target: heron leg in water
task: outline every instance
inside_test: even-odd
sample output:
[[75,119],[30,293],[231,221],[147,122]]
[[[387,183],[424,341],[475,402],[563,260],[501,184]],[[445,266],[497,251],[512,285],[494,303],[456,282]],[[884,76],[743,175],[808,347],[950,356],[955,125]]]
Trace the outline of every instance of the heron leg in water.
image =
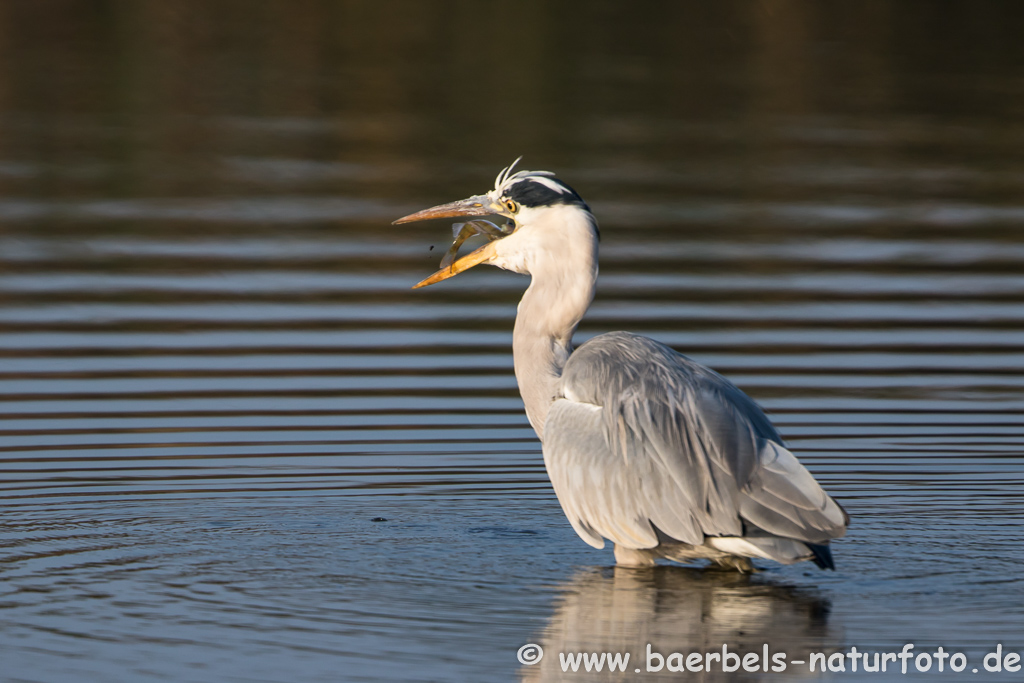
[[614,548],[614,554],[617,565],[627,567],[651,567],[656,565],[655,560],[659,555],[650,549],[630,549],[615,543]]
[[737,571],[741,573],[754,573],[759,571],[748,558],[736,556],[727,556],[712,560],[712,568],[720,569],[730,571]]
[[656,565],[656,559],[662,558],[685,563],[698,559],[707,559],[711,561],[711,568],[744,573],[754,573],[758,571],[749,558],[722,553],[706,546],[693,546],[686,544],[669,544],[650,549],[629,549],[617,544],[614,547],[614,554],[617,566],[635,568],[652,567]]

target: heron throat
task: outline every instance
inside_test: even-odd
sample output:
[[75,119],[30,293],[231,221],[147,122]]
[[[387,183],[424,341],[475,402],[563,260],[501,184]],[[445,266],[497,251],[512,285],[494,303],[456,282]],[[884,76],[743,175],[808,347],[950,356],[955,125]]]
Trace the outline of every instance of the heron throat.
[[549,410],[557,395],[562,371],[573,349],[572,337],[595,295],[597,272],[597,238],[588,230],[588,240],[549,258],[534,259],[530,266],[531,283],[519,303],[513,335],[513,353],[516,378],[530,423],[542,441],[544,425]]

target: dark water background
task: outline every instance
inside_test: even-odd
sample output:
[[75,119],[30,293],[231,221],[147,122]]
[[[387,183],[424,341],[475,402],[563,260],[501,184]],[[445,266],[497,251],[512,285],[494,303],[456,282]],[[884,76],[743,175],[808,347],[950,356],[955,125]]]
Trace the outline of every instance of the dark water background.
[[[997,643],[1024,652],[1024,503],[1024,2],[311,2],[32,1],[0,3],[0,681],[382,681],[616,680],[558,673],[559,650],[692,652],[720,648],[789,652],[947,648],[970,654],[972,668]],[[510,333],[523,278],[484,267],[423,292],[408,287],[434,269],[449,240],[447,224],[388,225],[406,212],[488,190],[496,171],[522,153],[524,167],[554,169],[592,203],[603,231],[600,290],[579,338],[618,328],[649,334],[726,374],[767,408],[793,449],[854,517],[848,537],[835,544],[836,573],[801,564],[744,577],[674,568],[625,573],[574,535],[554,498],[511,374]],[[520,668],[515,652],[530,641],[549,652],[540,665]],[[969,669],[934,680],[1011,679]],[[757,680],[759,674],[714,675],[687,680]],[[834,681],[904,679],[847,672]]]

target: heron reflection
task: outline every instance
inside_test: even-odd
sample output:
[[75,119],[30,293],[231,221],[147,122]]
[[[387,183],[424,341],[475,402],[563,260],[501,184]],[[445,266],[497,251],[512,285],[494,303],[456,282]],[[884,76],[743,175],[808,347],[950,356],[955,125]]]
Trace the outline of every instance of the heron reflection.
[[[615,568],[586,568],[575,574],[563,587],[548,625],[534,639],[546,653],[538,664],[521,667],[520,675],[523,681],[550,681],[573,680],[617,681],[636,680],[635,668],[641,668],[645,676],[697,676],[670,671],[666,665],[657,674],[645,671],[647,646],[665,658],[672,653],[694,653],[721,652],[724,643],[735,653],[761,653],[766,643],[772,653],[785,652],[791,660],[811,652],[832,652],[841,645],[842,630],[829,623],[830,602],[815,589],[774,583],[764,575],[751,575],[668,566],[649,569]],[[631,653],[625,672],[564,672],[560,653]],[[745,671],[723,672],[720,662],[697,677],[703,681],[751,681],[778,674]],[[807,667],[789,666],[783,676],[807,675]]]

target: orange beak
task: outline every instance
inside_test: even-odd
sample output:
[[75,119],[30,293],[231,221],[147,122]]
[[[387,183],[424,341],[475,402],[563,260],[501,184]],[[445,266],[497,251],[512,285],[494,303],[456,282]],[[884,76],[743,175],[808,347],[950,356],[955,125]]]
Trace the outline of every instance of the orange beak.
[[437,271],[432,275],[416,284],[411,288],[415,289],[431,285],[454,276],[479,264],[488,262],[495,255],[495,242],[491,241],[463,257],[458,259],[448,267]]
[[492,206],[492,201],[485,195],[478,195],[469,198],[429,208],[395,220],[393,224],[401,224],[432,219],[467,216],[484,216],[498,213],[497,207]]

